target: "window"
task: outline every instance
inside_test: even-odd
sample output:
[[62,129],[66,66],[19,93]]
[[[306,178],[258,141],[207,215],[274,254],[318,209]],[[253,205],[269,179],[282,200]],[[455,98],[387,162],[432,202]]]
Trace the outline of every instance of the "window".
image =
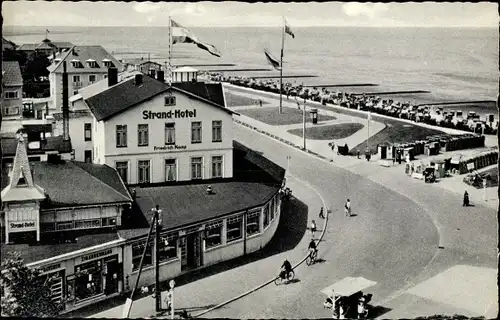
[[175,106],[176,104],[176,100],[175,96],[165,96],[165,106]]
[[118,173],[122,179],[124,183],[128,183],[128,162],[124,161],[120,161],[122,162],[116,162],[116,169]]
[[7,107],[3,110],[5,110],[5,114],[6,116],[13,115],[19,115],[20,111],[19,112],[19,107]]
[[92,125],[91,123],[85,123],[84,126],[84,140],[87,141],[91,141],[92,139],[91,131]]
[[150,160],[139,160],[138,163],[138,172],[139,176],[138,179],[138,183],[149,183],[150,181]]
[[243,220],[242,219],[242,215],[240,215],[235,217],[229,218],[227,220],[227,242],[234,241],[242,238],[242,224]]
[[117,125],[116,128],[116,147],[127,147],[127,125]]
[[116,226],[116,219],[114,218],[102,218],[102,226],[105,227],[112,226]]
[[108,68],[111,67],[111,61],[107,60],[103,60],[104,66]]
[[176,181],[177,172],[176,171],[176,159],[165,159],[165,181]]
[[73,75],[73,83],[76,83],[81,81],[80,78],[80,76],[78,75]]
[[194,143],[201,143],[202,141],[202,134],[201,130],[202,130],[201,122],[192,122],[192,126],[191,130],[192,130],[191,142]]
[[222,140],[222,121],[212,121],[212,141],[215,142],[221,142]]
[[222,160],[222,156],[213,156],[212,159],[212,178],[222,178],[222,164],[223,164]]
[[206,249],[214,247],[219,245],[222,244],[222,221],[218,221],[213,223],[207,224],[206,228],[205,237],[205,247]]
[[64,222],[57,222],[56,225],[56,230],[61,231],[59,230],[64,230],[73,229],[73,221],[66,221]]
[[90,83],[94,83],[96,80],[96,75],[91,75],[93,74],[89,75],[89,81]]
[[272,198],[271,203],[271,220],[275,219],[274,218],[274,215],[276,211],[276,196]]
[[88,163],[92,163],[92,150],[85,150],[84,153],[84,162]]
[[80,229],[97,228],[101,227],[101,219],[94,219],[90,220],[83,220],[75,221],[75,229]]
[[168,145],[175,144],[175,123],[166,123],[165,126],[165,145]]
[[18,92],[16,91],[6,91],[4,95],[5,99],[17,99],[18,97]]
[[269,207],[267,204],[264,208],[264,213],[263,211],[264,218],[263,225],[264,229],[268,226],[270,222]]
[[78,90],[73,90],[73,95],[77,95],[78,94]]
[[138,127],[138,146],[148,146],[149,142],[148,124],[139,124]]
[[247,235],[251,235],[256,234],[260,232],[259,222],[260,216],[260,210],[254,210],[256,211],[249,212],[247,215],[247,225],[246,227],[247,231]]
[[191,158],[191,178],[192,180],[197,179],[202,179],[202,158],[200,157],[193,157],[195,158]]
[[273,221],[274,219],[274,197],[268,204],[270,217],[270,221]]
[[46,232],[55,231],[55,223],[53,222],[49,222],[47,223],[42,223],[40,224],[40,228],[42,232]]
[[[140,263],[144,249],[145,249],[146,240],[142,241],[132,245],[132,255],[133,271],[139,269]],[[146,267],[151,266],[153,263],[153,254],[152,256],[153,241],[150,241],[147,247],[145,257],[144,256],[143,268]]]
[[174,233],[166,235],[161,235],[159,250],[159,261],[161,262],[171,260],[177,258],[177,238],[178,236]]

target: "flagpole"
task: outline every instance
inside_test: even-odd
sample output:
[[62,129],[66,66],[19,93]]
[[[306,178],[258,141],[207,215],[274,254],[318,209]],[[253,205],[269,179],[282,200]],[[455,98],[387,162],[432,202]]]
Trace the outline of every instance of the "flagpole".
[[[368,131],[367,146],[368,152],[370,149],[369,143],[370,133],[370,126],[371,118],[371,114],[372,113],[368,112],[368,127],[367,125]],[[371,152],[370,153],[371,155]]]
[[168,42],[169,40],[168,48],[169,52],[168,50],[167,78],[167,83],[170,89],[172,82],[172,69],[171,65],[172,47],[172,31],[171,33],[172,26],[172,22],[170,14],[169,16],[169,37]]
[[283,16],[283,20],[282,39],[281,58],[280,67],[281,65],[280,72],[280,101],[279,112],[281,115],[282,111],[282,101],[283,81],[283,59],[284,51],[285,25],[285,21]]
[[306,99],[304,99],[303,114],[303,145],[305,151],[306,149]]

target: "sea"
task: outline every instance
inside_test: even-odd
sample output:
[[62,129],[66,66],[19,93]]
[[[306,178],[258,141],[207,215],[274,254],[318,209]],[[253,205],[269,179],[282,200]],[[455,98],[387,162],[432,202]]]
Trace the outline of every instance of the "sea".
[[[334,88],[330,90],[359,93],[424,90],[430,93],[383,95],[384,98],[416,104],[473,101],[491,101],[487,103],[470,103],[444,108],[452,110],[475,111],[479,114],[498,114],[495,103],[499,89],[499,28],[389,28],[345,27],[308,27],[304,28],[293,28],[295,39],[287,35],[284,42],[284,76],[310,75],[315,77],[298,77],[284,80],[292,83],[317,86],[323,85],[371,83],[379,86]],[[169,58],[168,27],[13,27],[5,26],[2,33],[5,38],[18,44],[29,43],[38,43],[44,39],[46,28],[50,31],[48,38],[53,41],[69,41],[76,45],[101,45],[118,58],[127,59],[142,58],[164,63]],[[176,44],[171,51],[172,65],[224,64],[236,64],[229,67],[195,67],[200,70],[235,69],[272,69],[264,55],[264,49],[268,49],[278,59],[282,45],[282,28],[256,27],[248,28],[239,27],[235,28],[189,28],[199,39],[217,47],[222,54],[220,58],[213,56],[191,44]],[[278,71],[255,71],[223,72],[228,76],[278,76]]]

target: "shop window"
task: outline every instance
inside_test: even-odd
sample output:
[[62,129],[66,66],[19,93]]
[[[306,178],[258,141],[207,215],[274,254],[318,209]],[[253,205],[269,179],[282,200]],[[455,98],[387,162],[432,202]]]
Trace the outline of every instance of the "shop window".
[[201,143],[202,141],[202,124],[199,120],[198,122],[192,122],[191,134],[191,143]]
[[175,143],[175,123],[165,123],[165,145],[174,145]]
[[263,216],[264,218],[263,225],[264,229],[268,226],[270,222],[269,207],[267,204],[264,208]]
[[138,127],[138,146],[148,146],[149,144],[149,133],[148,124],[139,124]]
[[98,261],[92,261],[75,267],[75,299],[77,302],[98,295],[102,293],[102,272],[103,268],[102,263],[99,259]]
[[193,180],[198,179],[202,179],[202,158],[200,157],[195,157],[191,158],[191,179]]
[[223,174],[222,175],[223,161],[223,157],[221,156],[213,156],[212,159],[212,178],[222,178]]
[[[139,242],[132,245],[132,257],[133,269],[134,271],[139,269],[140,263],[144,249],[146,241],[145,240],[140,242]],[[153,254],[152,256],[153,248],[153,243],[151,240],[147,248],[145,258],[144,256],[143,268],[150,266],[153,264]]]
[[116,218],[102,218],[102,226],[105,227],[112,226],[116,226]]
[[82,229],[97,228],[101,227],[101,219],[93,219],[89,220],[83,220],[75,221],[75,229]]
[[148,160],[139,160],[138,163],[138,175],[139,175],[138,179],[138,183],[149,183],[150,181],[150,161]]
[[176,181],[177,174],[176,167],[176,159],[165,159],[165,181]]
[[206,249],[208,249],[222,244],[222,221],[218,221],[218,222],[207,224],[206,228],[205,241],[205,245]]
[[212,121],[212,141],[215,142],[221,142],[222,140],[222,121]]
[[73,221],[66,221],[62,222],[57,222],[56,225],[56,230],[60,231],[63,230],[73,229]]
[[227,220],[227,242],[229,242],[237,240],[242,238],[242,215],[240,215],[235,217],[229,218]]
[[177,234],[169,234],[167,235],[161,236],[159,248],[159,261],[162,262],[170,260],[177,258]]
[[258,211],[254,211],[247,214],[247,228],[246,226],[248,236],[259,233],[260,231],[259,223],[260,217],[260,210],[256,210]]

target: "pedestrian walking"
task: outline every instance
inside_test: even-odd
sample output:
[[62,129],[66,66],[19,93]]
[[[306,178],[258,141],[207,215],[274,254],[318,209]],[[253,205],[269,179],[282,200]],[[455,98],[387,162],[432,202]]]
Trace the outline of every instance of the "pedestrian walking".
[[357,159],[360,159],[360,152],[361,151],[357,150]]
[[331,150],[334,151],[335,145],[335,144],[332,140],[331,146]]
[[263,100],[259,99],[259,106],[262,107],[262,101]]
[[347,199],[346,203],[345,204],[345,212],[346,216],[351,216],[351,204],[350,199]]
[[467,191],[465,191],[463,199],[463,206],[469,206],[470,202],[469,201],[469,196]]
[[299,111],[300,109],[300,104],[298,100],[297,102],[297,107]]
[[311,233],[312,239],[314,239],[314,235],[317,229],[317,228],[316,224],[314,220],[312,220],[311,227]]
[[326,219],[325,218],[323,207],[322,206],[319,213],[319,217],[322,219]]

